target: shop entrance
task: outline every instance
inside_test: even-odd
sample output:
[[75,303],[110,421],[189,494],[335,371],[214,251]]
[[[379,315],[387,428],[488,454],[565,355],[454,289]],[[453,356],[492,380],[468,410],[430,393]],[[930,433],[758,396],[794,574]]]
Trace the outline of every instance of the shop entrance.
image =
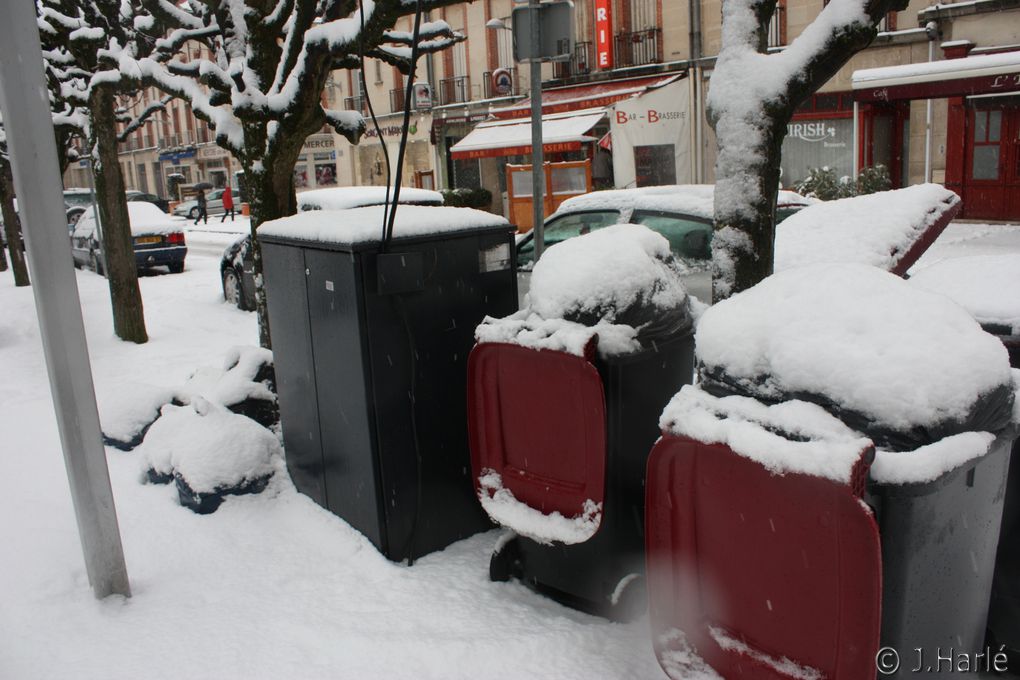
[[[562,202],[571,197],[592,191],[592,171],[590,158],[582,161],[569,161],[553,163],[545,163],[545,185],[543,214],[547,217],[554,212]],[[523,233],[531,230],[534,226],[532,202],[532,165],[512,165],[508,164],[506,168],[509,209],[510,213],[508,219],[517,226],[519,232]]]
[[963,185],[964,211],[967,218],[1002,220],[1020,217],[1020,102],[1001,99],[973,99],[967,102],[966,121],[967,126]]

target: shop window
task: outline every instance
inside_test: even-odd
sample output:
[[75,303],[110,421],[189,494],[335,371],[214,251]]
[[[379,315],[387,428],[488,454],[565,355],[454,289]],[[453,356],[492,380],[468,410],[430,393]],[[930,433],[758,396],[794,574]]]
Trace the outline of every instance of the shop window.
[[1000,145],[1002,121],[1002,115],[1000,110],[974,110],[973,140],[973,150],[971,170],[971,177],[975,180],[995,180],[999,178]]
[[675,146],[671,144],[664,145],[634,146],[634,154],[636,182],[637,187],[676,184],[676,173]]

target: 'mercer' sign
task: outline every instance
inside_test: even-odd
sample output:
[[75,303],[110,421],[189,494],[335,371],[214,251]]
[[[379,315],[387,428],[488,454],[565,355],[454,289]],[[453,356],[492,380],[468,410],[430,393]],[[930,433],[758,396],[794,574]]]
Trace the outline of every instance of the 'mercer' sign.
[[594,6],[595,10],[596,50],[596,62],[599,69],[611,69],[613,65],[612,24],[610,0],[595,0]]

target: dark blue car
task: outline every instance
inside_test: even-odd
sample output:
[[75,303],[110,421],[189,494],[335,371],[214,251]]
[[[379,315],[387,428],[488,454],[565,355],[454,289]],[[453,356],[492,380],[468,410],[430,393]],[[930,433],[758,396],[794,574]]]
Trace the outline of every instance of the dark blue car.
[[[136,260],[139,270],[162,266],[166,266],[171,273],[183,272],[187,250],[183,229],[183,221],[169,216],[154,205],[146,202],[131,202],[127,204]],[[100,240],[93,208],[89,206],[79,219],[71,235],[71,246],[75,267],[86,266],[98,272],[102,272],[102,256]]]

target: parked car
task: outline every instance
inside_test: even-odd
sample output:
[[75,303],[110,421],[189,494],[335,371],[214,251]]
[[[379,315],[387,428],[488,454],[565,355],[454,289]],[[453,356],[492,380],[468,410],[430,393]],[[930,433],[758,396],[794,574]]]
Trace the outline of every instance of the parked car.
[[[166,265],[171,273],[179,273],[183,271],[187,252],[182,221],[169,216],[154,205],[146,202],[132,202],[127,204],[136,261],[139,270]],[[102,252],[94,210],[90,206],[80,217],[71,236],[72,256],[76,267],[87,266],[98,273],[102,273]]]
[[126,194],[128,202],[146,202],[157,206],[163,213],[169,213],[169,202],[165,199],[160,198],[156,195],[135,190],[127,190]]
[[[224,299],[243,310],[255,310],[255,287],[253,271],[253,259],[250,235],[244,235],[226,249],[221,260],[221,280]],[[339,210],[384,204],[387,198],[386,187],[375,186],[359,187],[337,187],[303,192],[297,196],[298,212],[319,210]],[[443,205],[443,196],[437,191],[401,187],[399,199],[400,204],[428,205]]]
[[[711,301],[711,274],[710,270],[712,229],[714,209],[714,185],[668,185],[629,189],[597,191],[568,199],[544,223],[544,244],[548,247],[572,237],[618,223],[641,224],[665,236],[676,254],[686,266],[688,273],[685,279],[689,292],[703,301]],[[519,298],[523,301],[530,287],[530,271],[534,263],[534,248],[533,231],[520,237],[517,244]],[[819,201],[788,191],[780,191],[777,209],[777,223],[801,209]]]
[[91,189],[85,188],[68,188],[63,191],[63,196],[66,209],[65,211],[69,228],[70,231],[87,207],[92,206],[92,199],[93,193]]
[[[217,189],[207,190],[205,194],[206,202],[206,211],[208,215],[221,214],[225,212],[222,200],[224,189]],[[199,213],[197,199],[194,198],[183,202],[176,206],[173,211],[173,215],[187,217],[192,220],[196,219]]]

